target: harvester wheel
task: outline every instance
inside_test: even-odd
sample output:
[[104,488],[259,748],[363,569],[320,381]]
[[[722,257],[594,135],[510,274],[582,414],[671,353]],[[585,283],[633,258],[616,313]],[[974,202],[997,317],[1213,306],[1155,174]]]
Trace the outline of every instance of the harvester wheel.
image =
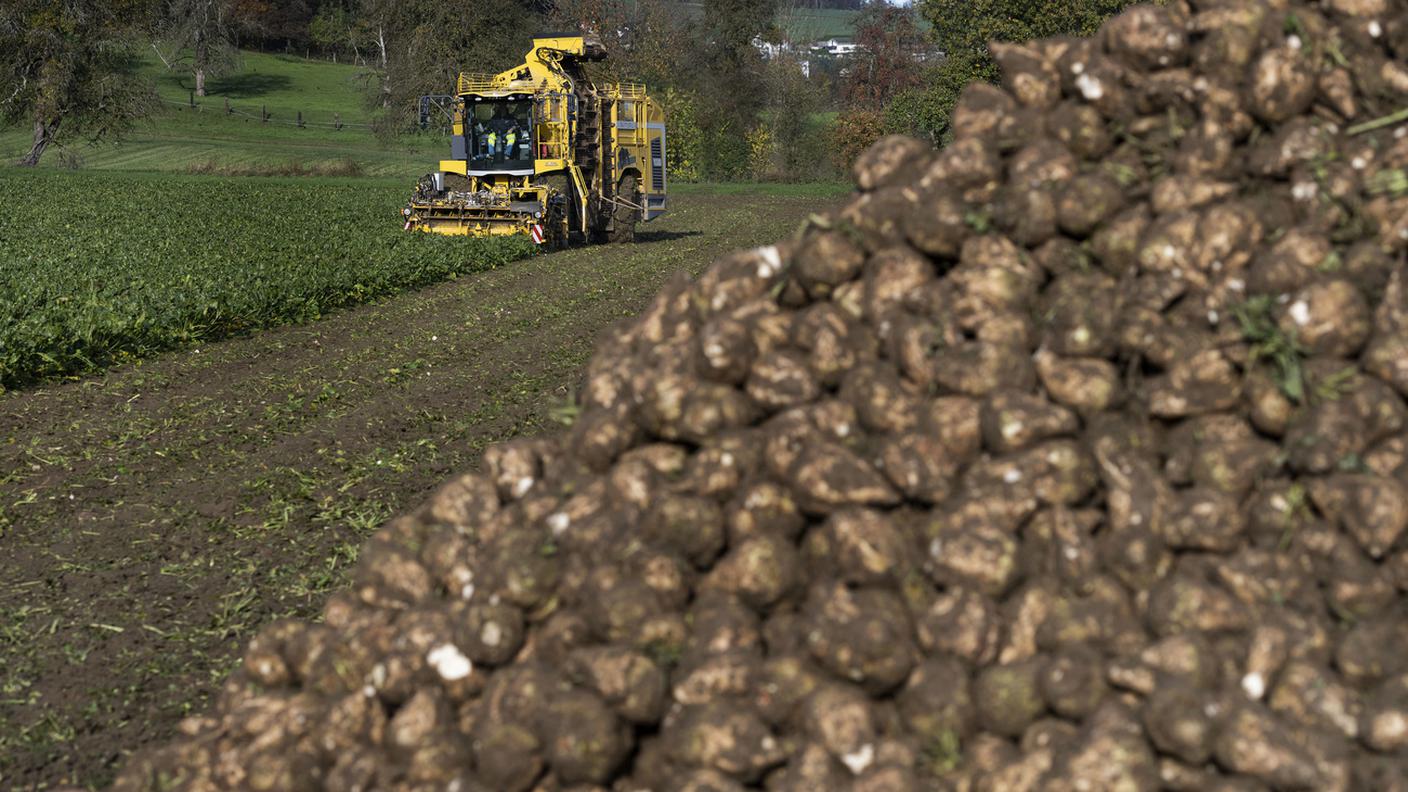
[[[633,242],[635,238],[635,229],[640,216],[640,211],[632,206],[617,204],[613,212],[612,227],[607,239],[613,243],[626,243]],[[633,173],[623,177],[616,195],[634,205],[639,205],[640,199],[636,177]]]
[[570,233],[565,215],[566,211],[566,200],[557,195],[553,198],[549,200],[547,211],[543,219],[542,226],[546,235],[545,248],[553,251],[567,249]]

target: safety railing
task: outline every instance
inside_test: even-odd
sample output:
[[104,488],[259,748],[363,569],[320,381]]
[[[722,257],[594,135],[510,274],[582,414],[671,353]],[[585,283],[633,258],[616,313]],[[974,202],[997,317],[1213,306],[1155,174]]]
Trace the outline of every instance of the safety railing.
[[460,73],[457,84],[459,94],[473,93],[496,90],[500,90],[504,87],[496,82],[495,75],[484,73]]
[[646,96],[646,88],[643,84],[629,83],[622,83],[615,86],[616,91],[621,99],[644,99]]

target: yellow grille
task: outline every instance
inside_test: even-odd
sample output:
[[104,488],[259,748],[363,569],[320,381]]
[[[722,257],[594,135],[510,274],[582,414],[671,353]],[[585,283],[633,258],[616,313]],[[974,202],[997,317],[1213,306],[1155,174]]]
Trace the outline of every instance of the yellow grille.
[[457,87],[459,94],[473,94],[500,91],[508,91],[516,88],[532,90],[527,85],[517,86],[512,83],[504,83],[497,80],[495,75],[484,73],[461,73],[458,78]]
[[457,87],[460,94],[471,93],[490,89],[492,87],[493,75],[474,73],[463,73],[459,75]]

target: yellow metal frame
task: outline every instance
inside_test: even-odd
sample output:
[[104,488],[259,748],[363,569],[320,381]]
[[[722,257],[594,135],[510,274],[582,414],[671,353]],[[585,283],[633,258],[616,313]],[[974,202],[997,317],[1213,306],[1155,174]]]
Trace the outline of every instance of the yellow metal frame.
[[[456,87],[459,98],[452,123],[455,136],[464,136],[466,97],[496,98],[513,94],[530,94],[534,99],[534,176],[565,172],[580,199],[574,202],[581,228],[588,229],[588,181],[602,196],[611,196],[628,169],[637,171],[641,203],[647,207],[642,219],[649,219],[663,211],[665,187],[663,176],[664,122],[662,109],[648,96],[645,86],[635,83],[597,85],[596,92],[611,109],[609,118],[602,118],[603,142],[610,138],[610,147],[602,152],[594,172],[586,175],[572,157],[577,128],[570,109],[574,94],[574,79],[563,61],[595,55],[594,44],[579,36],[536,38],[522,65],[496,74],[465,72],[458,76]],[[509,212],[479,209],[469,213],[433,203],[412,204],[414,226],[439,233],[500,235],[529,232],[536,219]],[[470,176],[466,160],[441,160],[439,170],[470,177],[472,191],[488,190],[506,196],[532,188],[538,190],[543,206],[547,205],[548,187],[531,185],[531,177],[496,175],[489,177]],[[658,165],[651,155],[655,149],[661,154]]]

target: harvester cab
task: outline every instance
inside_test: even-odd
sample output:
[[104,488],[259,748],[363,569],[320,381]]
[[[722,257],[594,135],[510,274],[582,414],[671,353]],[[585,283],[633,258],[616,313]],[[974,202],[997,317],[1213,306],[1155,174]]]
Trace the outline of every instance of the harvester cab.
[[451,105],[452,121],[451,157],[421,179],[404,211],[406,229],[468,236],[527,235],[540,244],[556,247],[579,241],[632,241],[637,223],[655,219],[666,211],[665,128],[663,112],[641,86],[627,83],[594,85],[584,71],[583,62],[603,59],[607,52],[599,42],[584,36],[538,37],[522,65],[496,75],[461,73]]

